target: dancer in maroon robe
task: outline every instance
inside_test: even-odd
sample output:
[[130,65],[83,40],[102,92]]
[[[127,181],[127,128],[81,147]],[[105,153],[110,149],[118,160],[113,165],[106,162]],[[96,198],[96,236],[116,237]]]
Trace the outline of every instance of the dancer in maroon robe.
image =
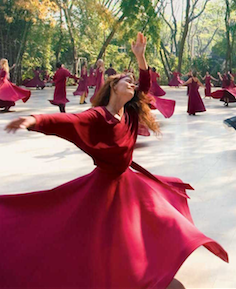
[[[139,88],[135,91],[134,79],[126,75],[111,76],[100,91],[94,101],[94,107],[79,114],[66,114],[38,115],[16,119],[6,126],[6,131],[11,132],[23,127],[49,135],[56,135],[73,143],[93,158],[96,168],[89,174],[50,190],[17,195],[0,196],[0,234],[1,238],[0,255],[0,288],[88,288],[92,289],[99,288],[105,289],[122,288],[156,288],[160,289],[175,288],[172,281],[176,273],[185,260],[194,250],[203,245],[211,252],[225,261],[228,261],[227,253],[220,245],[200,232],[194,225],[188,206],[186,190],[192,187],[176,178],[153,175],[131,160],[137,136],[138,123],[142,122],[157,132],[157,125],[145,102],[145,95],[150,85],[150,75],[144,55],[147,40],[139,32],[136,42],[131,45],[140,69]],[[129,166],[140,173],[132,171]]]
[[206,111],[205,107],[198,90],[200,85],[201,86],[204,87],[204,86],[199,80],[197,77],[197,75],[196,71],[193,71],[192,74],[193,76],[186,82],[181,85],[189,85],[189,90],[188,107],[187,111],[189,115],[195,115],[196,112],[202,112]]
[[54,98],[53,100],[49,100],[51,104],[59,106],[59,108],[60,112],[64,113],[65,111],[65,107],[67,102],[69,102],[69,101],[66,97],[66,83],[68,76],[69,78],[78,79],[76,76],[71,74],[68,70],[63,67],[61,63],[58,63],[56,64],[57,70],[53,78],[55,85]]
[[0,112],[9,112],[10,107],[15,106],[15,102],[18,100],[22,99],[23,102],[25,102],[30,98],[31,92],[28,90],[23,89],[15,85],[9,81],[9,69],[8,60],[4,58],[0,60],[0,108],[5,108]]
[[109,76],[117,74],[116,70],[112,67],[112,63],[110,63],[110,67],[105,71],[105,76],[106,74],[109,78]]
[[159,85],[157,81],[157,77],[159,80],[160,76],[156,71],[156,68],[154,67],[152,67],[151,72],[151,84],[150,91],[149,91],[152,95],[157,97],[162,96],[164,96],[166,93]]
[[88,87],[88,80],[87,71],[87,67],[86,63],[83,63],[81,67],[81,75],[80,77],[78,86],[76,91],[72,93],[75,95],[79,95],[81,96],[80,100],[80,104],[86,104],[85,99],[88,95],[89,92]]
[[181,73],[179,73],[176,69],[172,74],[173,76],[171,80],[169,81],[168,85],[171,86],[180,87],[178,86],[184,83],[184,81],[180,79]]
[[[187,75],[187,82],[192,76],[192,70],[191,70],[187,73],[186,77]],[[189,95],[189,85],[187,86],[187,90],[186,94]]]
[[95,77],[96,69],[92,66],[91,66],[89,71],[88,84],[89,87],[92,87],[96,85],[96,75]]
[[96,78],[96,85],[94,93],[90,100],[92,103],[93,101],[101,87],[104,85],[104,71],[105,73],[104,63],[102,59],[100,59],[97,61]]
[[36,67],[35,71],[34,69],[33,71],[35,76],[34,77],[34,78],[26,82],[22,82],[24,83],[24,86],[29,87],[36,87],[38,90],[39,86],[42,90],[45,86],[45,83],[40,79],[41,69],[40,71],[39,67]]
[[224,106],[228,106],[229,103],[236,102],[236,87],[232,86],[232,78],[230,74],[229,75],[228,73],[227,78],[224,82],[224,88],[219,90],[214,91],[211,95],[214,98],[224,102]]
[[202,80],[205,80],[205,97],[211,97],[211,89],[212,83],[211,85],[211,80],[218,81],[218,80],[210,75],[208,71],[207,71],[204,77],[202,78],[201,76]]
[[[154,66],[151,70],[151,86],[148,94],[149,100],[149,104],[151,108],[152,109],[156,109],[160,111],[162,115],[166,118],[170,118],[173,115],[175,107],[175,101],[173,100],[165,99],[160,96],[162,96],[166,94],[166,92],[161,88],[157,82],[157,78],[161,77],[160,76],[157,72],[156,74],[156,69]],[[143,127],[140,127],[139,131],[140,133],[138,134],[148,136],[147,132],[145,132]]]

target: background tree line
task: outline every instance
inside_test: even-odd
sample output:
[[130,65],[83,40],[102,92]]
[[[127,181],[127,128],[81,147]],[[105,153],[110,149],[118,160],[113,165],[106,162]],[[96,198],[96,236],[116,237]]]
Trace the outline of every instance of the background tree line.
[[0,0],[0,56],[8,59],[11,65],[17,63],[12,73],[12,80],[18,84],[25,78],[32,76],[32,69],[38,66],[50,73],[55,69],[55,62],[60,61],[75,74],[80,67],[81,61],[86,58],[90,65],[94,65],[98,58],[103,58],[108,66],[111,61],[119,72],[130,66],[135,66],[130,49],[130,44],[138,31],[143,31],[148,38],[147,58],[151,66],[155,66],[162,75],[165,83],[170,77],[170,72],[176,69],[184,74],[192,67],[196,69],[203,75],[208,69],[213,75],[218,71],[236,69],[235,43],[236,23],[236,0],[122,0]]

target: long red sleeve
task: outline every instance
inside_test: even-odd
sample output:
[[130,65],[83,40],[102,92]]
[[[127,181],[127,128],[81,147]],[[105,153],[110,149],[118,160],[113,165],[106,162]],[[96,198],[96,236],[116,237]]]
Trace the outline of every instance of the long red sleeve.
[[138,91],[143,91],[144,93],[148,93],[149,89],[150,89],[151,81],[151,73],[150,69],[146,70],[144,70],[140,69],[139,76],[139,82]]
[[78,114],[74,114],[60,113],[48,115],[33,115],[36,119],[36,125],[28,130],[36,131],[43,133],[47,135],[53,135],[58,136],[71,142],[77,145],[77,146],[81,146],[81,143],[84,142],[90,138],[89,128],[93,126],[98,116],[95,110],[91,109]]

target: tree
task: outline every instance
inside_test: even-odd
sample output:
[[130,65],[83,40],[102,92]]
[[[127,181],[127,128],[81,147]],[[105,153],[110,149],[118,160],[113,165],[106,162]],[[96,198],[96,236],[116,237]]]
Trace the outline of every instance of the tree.
[[[179,72],[181,72],[183,56],[186,40],[191,22],[200,17],[205,9],[207,4],[210,0],[204,0],[202,6],[198,12],[197,9],[199,5],[199,0],[186,0],[185,8],[185,12],[184,19],[181,24],[181,30],[179,34],[179,38],[177,41],[178,33],[178,28],[176,19],[175,14],[174,4],[174,0],[170,0],[171,4],[171,20],[167,20],[164,11],[160,12],[160,16],[161,15],[163,20],[167,25],[171,31],[171,35],[172,45],[176,49],[172,50],[174,52],[178,59],[178,66],[177,68]],[[167,1],[163,0],[162,0],[162,5]],[[166,8],[165,4],[163,7]]]

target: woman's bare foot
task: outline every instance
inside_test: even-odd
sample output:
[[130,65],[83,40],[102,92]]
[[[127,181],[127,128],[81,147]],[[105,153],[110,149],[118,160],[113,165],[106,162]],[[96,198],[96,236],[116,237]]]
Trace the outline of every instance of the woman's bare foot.
[[185,288],[181,282],[176,279],[173,279],[172,281],[166,289],[185,289]]

